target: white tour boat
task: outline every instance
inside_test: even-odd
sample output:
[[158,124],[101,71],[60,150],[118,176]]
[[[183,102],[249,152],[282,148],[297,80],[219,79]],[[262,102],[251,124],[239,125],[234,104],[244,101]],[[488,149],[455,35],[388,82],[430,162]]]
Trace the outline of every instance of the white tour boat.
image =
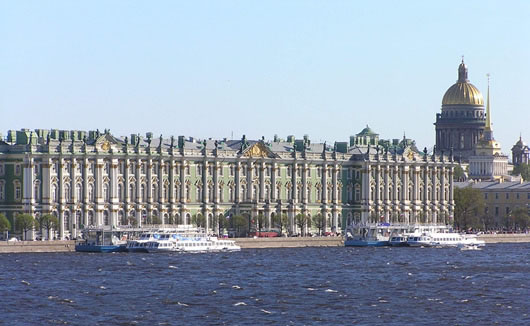
[[446,226],[442,225],[423,225],[415,227],[414,233],[410,234],[407,241],[408,245],[414,247],[452,247],[472,245],[481,246],[485,246],[485,241],[476,239],[476,235],[467,235],[454,232]]
[[196,234],[189,234],[169,233],[167,234],[161,234],[158,239],[147,242],[146,247],[147,252],[195,252],[193,253],[202,252],[224,252],[239,251],[242,249],[233,240],[221,239],[209,236]]

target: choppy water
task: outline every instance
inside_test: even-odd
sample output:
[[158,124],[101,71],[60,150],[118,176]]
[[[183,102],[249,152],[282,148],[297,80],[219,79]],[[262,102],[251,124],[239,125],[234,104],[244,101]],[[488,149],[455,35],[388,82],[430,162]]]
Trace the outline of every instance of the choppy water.
[[0,256],[0,325],[294,325],[530,325],[530,244],[488,245],[483,251],[460,251],[455,249],[387,248],[308,248],[243,250],[238,253],[190,254],[11,254]]

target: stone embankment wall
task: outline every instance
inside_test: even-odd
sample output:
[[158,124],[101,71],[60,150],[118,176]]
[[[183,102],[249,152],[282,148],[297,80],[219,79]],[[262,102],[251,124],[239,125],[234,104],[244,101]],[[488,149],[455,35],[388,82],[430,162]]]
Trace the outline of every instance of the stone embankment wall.
[[[233,240],[244,249],[257,248],[283,248],[306,247],[322,247],[343,246],[344,241],[342,237],[294,237],[290,238],[280,237],[275,238],[237,238]],[[46,252],[71,252],[75,251],[75,241],[24,241],[12,242],[0,241],[0,253],[23,253]],[[489,244],[498,243],[530,243],[530,234],[484,234],[477,237]]]
[[294,237],[290,238],[282,237],[278,237],[274,238],[239,238],[235,239],[237,244],[243,248],[282,248],[305,247],[320,247],[343,246],[344,242],[342,237]]
[[65,240],[63,241],[55,240],[57,241],[20,241],[14,242],[0,241],[0,253],[23,253],[46,252],[70,252],[75,251],[75,242],[70,240],[70,241]]
[[530,242],[530,234],[526,234],[523,233],[519,234],[484,234],[477,237],[478,239],[483,240],[487,243],[515,243]]

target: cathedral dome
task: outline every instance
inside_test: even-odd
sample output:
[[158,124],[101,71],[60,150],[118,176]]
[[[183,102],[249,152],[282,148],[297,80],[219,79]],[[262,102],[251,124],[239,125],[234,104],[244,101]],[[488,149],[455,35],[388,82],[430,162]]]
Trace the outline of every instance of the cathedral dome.
[[442,101],[442,105],[463,105],[484,106],[484,100],[482,95],[480,91],[472,84],[471,84],[467,78],[467,67],[462,60],[462,62],[459,66],[458,73],[459,78],[458,78],[457,82],[448,89],[445,94]]

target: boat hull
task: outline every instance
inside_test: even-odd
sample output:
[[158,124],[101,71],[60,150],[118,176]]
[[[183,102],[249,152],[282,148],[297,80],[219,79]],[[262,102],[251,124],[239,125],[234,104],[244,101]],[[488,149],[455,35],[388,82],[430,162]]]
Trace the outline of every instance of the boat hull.
[[347,247],[379,247],[386,246],[390,245],[388,241],[378,240],[363,240],[349,239],[351,240],[346,240],[344,244]]
[[125,252],[126,250],[125,246],[117,245],[95,245],[79,244],[75,246],[75,251],[78,252],[85,252],[104,253],[121,252]]

